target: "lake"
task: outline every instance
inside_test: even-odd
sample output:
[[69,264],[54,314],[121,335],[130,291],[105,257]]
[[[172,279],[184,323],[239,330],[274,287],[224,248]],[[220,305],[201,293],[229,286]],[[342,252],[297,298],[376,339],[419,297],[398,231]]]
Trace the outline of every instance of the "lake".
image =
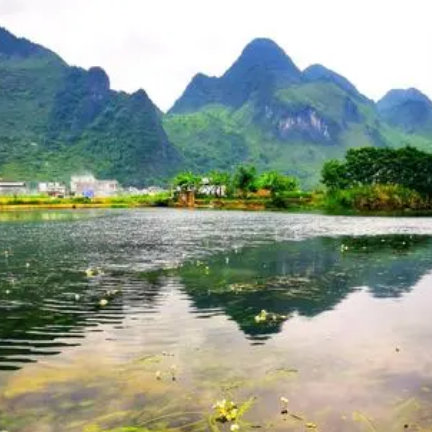
[[[262,212],[187,211],[166,209],[120,210],[1,213],[0,227],[0,430],[9,432],[194,431],[229,431],[234,423],[242,430],[275,431],[431,431],[432,423],[432,218],[361,218]],[[235,421],[217,422],[218,409],[211,406],[224,399],[234,402],[240,412]]]

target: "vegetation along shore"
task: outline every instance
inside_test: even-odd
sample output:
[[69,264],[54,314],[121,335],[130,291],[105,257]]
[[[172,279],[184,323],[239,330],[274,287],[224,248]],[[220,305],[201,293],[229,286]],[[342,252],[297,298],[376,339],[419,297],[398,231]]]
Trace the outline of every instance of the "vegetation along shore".
[[368,147],[348,150],[343,161],[331,160],[325,163],[321,171],[321,179],[322,187],[311,191],[300,190],[298,179],[272,171],[258,172],[254,165],[240,165],[233,172],[213,171],[203,175],[189,171],[180,173],[170,181],[170,190],[146,195],[121,195],[101,198],[73,197],[58,198],[44,195],[26,196],[0,197],[0,211],[40,208],[64,209],[95,208],[177,207],[243,210],[279,210],[324,212],[334,214],[430,214],[432,210],[432,155],[409,146],[397,149]]

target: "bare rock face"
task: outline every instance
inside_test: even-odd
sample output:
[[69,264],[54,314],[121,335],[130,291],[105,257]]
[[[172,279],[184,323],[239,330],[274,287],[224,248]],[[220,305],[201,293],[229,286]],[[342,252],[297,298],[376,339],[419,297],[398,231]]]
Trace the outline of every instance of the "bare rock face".
[[279,130],[282,137],[288,136],[292,132],[305,133],[311,136],[318,136],[326,140],[330,140],[331,138],[328,125],[326,123],[313,109],[309,109],[304,112],[300,113],[295,116],[289,116],[280,120],[279,123]]
[[292,139],[297,139],[309,141],[319,144],[332,144],[337,137],[337,134],[340,128],[332,121],[323,117],[318,111],[311,107],[304,107],[297,109],[282,106],[270,107],[268,104],[264,109],[264,113],[265,121],[278,139],[285,141],[289,141]]

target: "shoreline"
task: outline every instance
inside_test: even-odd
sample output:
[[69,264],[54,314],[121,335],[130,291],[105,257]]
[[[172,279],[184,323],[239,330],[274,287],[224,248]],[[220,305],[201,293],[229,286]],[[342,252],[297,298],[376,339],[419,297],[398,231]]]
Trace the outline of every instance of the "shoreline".
[[111,202],[77,203],[55,203],[49,204],[44,202],[39,204],[34,203],[30,204],[0,204],[0,213],[27,211],[48,210],[81,210],[104,209],[126,209],[165,208],[189,210],[207,210],[246,211],[296,213],[318,214],[328,216],[379,217],[432,217],[432,210],[416,210],[408,209],[393,211],[389,210],[375,211],[363,211],[348,209],[341,211],[330,211],[319,205],[303,203],[302,204],[296,203],[285,208],[274,207],[269,205],[269,201],[263,200],[221,200],[205,202],[196,202],[194,206],[184,206],[171,202],[160,203],[150,202],[141,203]]

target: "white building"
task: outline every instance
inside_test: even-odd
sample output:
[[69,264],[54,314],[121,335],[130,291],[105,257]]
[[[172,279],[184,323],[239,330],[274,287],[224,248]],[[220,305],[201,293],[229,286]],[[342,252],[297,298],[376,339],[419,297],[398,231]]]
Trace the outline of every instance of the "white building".
[[28,189],[26,186],[25,182],[9,181],[4,181],[0,179],[0,195],[21,195],[26,194],[28,193]]
[[38,183],[38,192],[42,194],[46,194],[52,196],[63,196],[63,198],[66,194],[66,187],[64,184],[57,182],[42,182]]
[[94,197],[105,197],[114,196],[118,194],[119,190],[119,183],[115,180],[98,180],[92,175],[85,175],[81,176],[72,176],[71,181],[71,194],[78,196],[82,196],[91,198]]

